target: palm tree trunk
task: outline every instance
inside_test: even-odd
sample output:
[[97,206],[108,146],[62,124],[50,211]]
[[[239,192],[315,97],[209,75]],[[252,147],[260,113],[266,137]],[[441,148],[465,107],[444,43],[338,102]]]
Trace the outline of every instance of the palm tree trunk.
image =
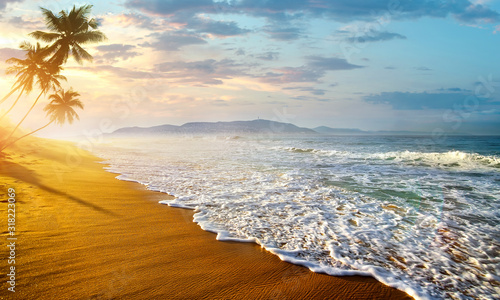
[[7,100],[12,94],[20,88],[20,86],[17,86],[17,87],[13,89],[1,100],[0,99],[0,104],[1,104]]
[[29,110],[22,119],[16,126],[12,131],[7,139],[5,139],[6,141],[9,140],[18,128],[21,125],[37,103],[39,99],[42,95],[44,92],[44,90],[42,90],[38,97],[36,99],[33,104]]
[[23,87],[23,88],[19,95],[15,101],[7,111],[7,112],[4,113],[0,118],[1,121],[6,115],[10,113],[10,112],[15,106],[19,100],[23,93],[26,87]]
[[[33,131],[18,138],[10,143],[9,143],[1,148],[0,151],[1,152],[8,147],[12,145],[21,139],[37,132],[47,127],[52,124],[55,120],[51,120],[49,123]],[[6,139],[5,141],[7,141]]]

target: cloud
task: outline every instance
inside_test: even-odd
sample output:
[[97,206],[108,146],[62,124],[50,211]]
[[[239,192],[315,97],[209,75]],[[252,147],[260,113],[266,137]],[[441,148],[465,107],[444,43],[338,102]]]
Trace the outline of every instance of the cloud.
[[[316,56],[309,56],[305,65],[298,67],[286,67],[276,68],[263,74],[255,74],[255,72],[263,72],[260,68],[252,69],[261,65],[239,63],[231,59],[224,59],[220,60],[210,59],[195,61],[177,61],[160,63],[155,65],[151,71],[122,68],[105,65],[93,67],[80,67],[75,69],[85,70],[91,72],[105,72],[113,75],[119,78],[127,79],[162,78],[171,83],[195,86],[220,85],[225,81],[236,77],[246,77],[253,78],[268,83],[282,84],[300,82],[318,82],[328,71],[343,70],[349,70],[363,67],[347,63],[344,59],[334,58],[328,58]],[[99,51],[111,54],[110,59],[118,57],[134,48],[132,45],[113,44],[98,47]],[[309,92],[315,95],[323,95],[326,91],[307,87],[301,87],[296,89],[303,92]]]
[[451,15],[463,22],[471,23],[482,22],[494,23],[500,21],[499,13],[479,3],[474,3],[468,0],[448,1],[430,0],[426,1],[362,0],[355,1],[349,0],[318,0],[314,1],[306,0],[282,1],[275,0],[265,1],[246,0],[234,1],[190,0],[183,1],[165,0],[129,0],[124,4],[130,8],[135,8],[154,15],[171,16],[175,14],[193,15],[197,13],[243,14],[260,17],[265,17],[271,20],[289,20],[309,16],[330,18],[340,22],[350,22],[358,20],[372,21],[383,15],[388,15],[395,19],[412,19],[424,17],[446,18]]
[[[457,92],[450,92],[449,89],[444,92],[385,92],[378,94],[369,95],[364,97],[364,101],[376,104],[385,104],[389,105],[396,110],[414,110],[437,109],[456,109],[465,103],[473,107],[472,99],[467,98],[473,96],[469,91],[453,88],[452,89]],[[498,108],[498,101],[494,102],[492,99],[480,98],[475,98],[478,105],[491,105],[493,102]]]
[[139,52],[131,51],[137,47],[132,45],[116,44],[107,45],[97,46],[96,49],[100,52],[95,58],[96,62],[105,63],[113,63],[118,61],[119,59],[124,60],[140,55]]
[[219,61],[212,59],[208,59],[200,61],[192,61],[188,62],[184,61],[167,62],[156,65],[156,69],[162,73],[165,78],[176,79],[175,83],[180,83],[196,85],[216,85],[223,84],[223,79],[230,79],[236,76],[246,75],[246,67],[241,64],[237,64],[234,60],[224,59]]
[[286,87],[282,89],[285,90],[297,90],[303,92],[309,92],[314,95],[324,95],[326,91],[327,90],[322,89],[318,89],[311,87]]
[[102,66],[82,67],[67,67],[66,69],[70,70],[74,69],[75,70],[79,70],[86,71],[92,73],[107,73],[113,75],[118,78],[127,79],[143,79],[164,78],[163,74],[158,72],[148,71],[141,71],[124,68],[111,66],[112,65],[100,65]]
[[0,10],[1,10],[5,9],[8,4],[11,3],[19,2],[23,2],[23,0],[0,0]]
[[384,31],[377,31],[373,30],[369,32],[365,32],[363,35],[359,36],[353,36],[346,38],[347,41],[353,43],[362,43],[371,42],[386,41],[396,39],[406,39],[406,36],[401,35],[401,34]]
[[193,13],[200,12],[215,12],[215,6],[214,1],[210,0],[185,0],[181,1],[173,0],[129,0],[125,2],[126,7],[135,8],[154,15],[162,15],[171,16],[177,13],[182,12],[186,13],[187,12]]
[[8,21],[9,25],[10,25],[17,28],[30,29],[30,30],[41,29],[43,28],[43,23],[38,21],[29,21],[22,18],[24,17],[17,16],[13,16],[15,17],[11,17]]
[[137,13],[124,13],[126,14],[110,15],[106,15],[104,18],[104,23],[109,23],[117,25],[121,27],[135,26],[135,27],[148,29],[151,30],[157,30],[163,27],[167,26],[166,21],[160,18],[152,17]]
[[265,26],[262,30],[268,34],[270,38],[281,41],[287,41],[299,39],[301,36],[302,29],[295,27],[283,27]]
[[317,56],[309,56],[306,57],[309,61],[307,65],[311,68],[322,70],[350,70],[359,68],[363,68],[363,66],[356,65],[348,63],[346,59],[332,57],[328,58]]
[[178,51],[182,47],[190,45],[198,45],[207,43],[204,39],[199,36],[198,35],[186,32],[179,32],[171,33],[173,32],[156,33],[149,35],[155,39],[155,41],[150,43],[148,42],[140,45],[140,46],[153,48],[159,51]]
[[170,15],[164,15],[158,16],[154,14],[146,15],[138,13],[131,13],[107,16],[105,17],[105,21],[119,25],[123,27],[134,26],[156,31],[164,31],[165,28],[174,29],[186,33],[202,33],[209,34],[221,37],[225,37],[243,35],[251,31],[249,30],[240,28],[235,21],[221,21],[211,19],[205,15],[197,15],[193,12],[188,13],[182,13]]
[[305,96],[298,96],[294,97],[291,97],[291,99],[296,100],[302,101],[306,101],[311,102],[311,101],[326,102],[330,102],[331,100],[329,99],[313,97]]
[[276,52],[268,51],[270,52],[266,52],[256,57],[257,58],[263,60],[271,61],[273,60],[277,60],[279,57],[280,52]]
[[277,68],[261,77],[261,80],[265,82],[269,82],[278,84],[283,83],[306,82],[317,82],[325,75],[327,71],[350,70],[359,68],[363,68],[363,66],[356,65],[348,63],[345,59],[330,57],[330,58],[318,56],[308,56],[305,58],[309,61],[305,65],[298,67],[287,67]]
[[472,5],[466,8],[465,11],[459,13],[455,15],[457,19],[466,23],[475,23],[479,21],[490,23],[494,23],[500,21],[500,15],[499,13],[488,8],[482,5],[478,4],[479,5]]
[[193,17],[186,20],[186,28],[194,30],[200,33],[206,33],[215,35],[221,37],[225,37],[241,35],[248,33],[250,30],[240,28],[235,21],[218,21],[207,18]]
[[96,49],[102,52],[124,52],[134,48],[136,47],[132,45],[116,44],[109,44],[111,45],[107,45],[97,46]]
[[325,75],[325,70],[311,68],[306,66],[301,67],[286,67],[275,69],[271,72],[266,73],[266,74],[260,78],[264,82],[268,82],[278,84],[283,83],[306,82],[316,82]]
[[217,100],[213,100],[211,101],[211,105],[218,106],[229,106],[229,104],[224,100],[219,99]]

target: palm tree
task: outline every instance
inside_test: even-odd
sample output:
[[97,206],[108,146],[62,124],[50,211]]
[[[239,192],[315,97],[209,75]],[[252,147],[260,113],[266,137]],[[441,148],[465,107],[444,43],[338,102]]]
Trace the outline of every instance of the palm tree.
[[[7,63],[16,64],[8,68],[6,72],[8,74],[15,74],[18,78],[14,84],[11,92],[7,97],[20,88],[22,89],[17,98],[11,106],[0,118],[0,121],[4,117],[15,107],[23,93],[29,94],[32,90],[36,78],[41,89],[46,91],[51,84],[59,88],[60,86],[59,80],[67,80],[64,76],[57,74],[63,69],[59,66],[54,66],[50,64],[45,60],[47,47],[41,47],[39,43],[33,45],[27,42],[23,42],[20,46],[20,49],[26,51],[25,59],[11,58],[6,61]],[[47,79],[51,77],[51,81]]]
[[7,100],[13,93],[17,91],[20,87],[19,84],[17,87],[16,84],[14,84],[11,89],[11,90],[7,95],[3,97],[1,101],[0,99],[0,104],[1,104]]
[[48,61],[54,64],[59,65],[65,64],[70,54],[80,65],[84,59],[92,62],[92,56],[85,50],[81,46],[81,44],[100,42],[106,40],[106,36],[100,31],[96,30],[99,25],[95,18],[89,19],[88,15],[91,11],[92,5],[84,5],[78,8],[75,5],[70,12],[62,10],[57,16],[49,10],[42,8],[41,9],[44,16],[46,25],[51,32],[36,31],[29,34],[34,38],[53,44],[48,47],[47,52],[53,56]]
[[45,128],[54,123],[62,125],[67,121],[71,124],[75,119],[75,118],[79,120],[79,116],[74,109],[75,106],[81,109],[85,109],[83,103],[79,100],[80,94],[74,91],[71,87],[67,92],[62,89],[48,97],[52,101],[44,107],[44,110],[50,118],[49,123],[31,132],[26,134],[7,144],[0,149],[0,152],[6,148],[12,145],[21,139],[37,132]]
[[[26,81],[28,77],[34,73],[33,71],[38,67],[38,63],[41,58],[42,60],[42,49],[39,43],[35,46],[33,46],[27,42],[23,42],[20,46],[20,49],[26,51],[26,59],[23,60],[15,58],[11,58],[6,61],[8,63],[14,63],[17,65],[8,68],[5,74],[13,74],[15,73],[18,79],[13,85],[10,92],[0,101],[0,105],[1,104],[6,101],[11,95],[22,87],[23,88],[18,97],[14,103],[11,107],[5,114],[0,117],[0,120],[6,115],[8,114],[18,101],[20,97],[23,93],[27,87],[29,90],[30,83]],[[31,84],[32,87],[32,81]]]
[[62,68],[61,66],[51,64],[45,61],[37,72],[28,74],[22,82],[26,84],[31,90],[34,77],[36,74],[38,84],[40,88],[40,93],[33,103],[31,107],[23,117],[17,124],[8,137],[3,141],[7,141],[10,139],[34,108],[42,95],[47,93],[51,89],[55,90],[61,86],[59,80],[67,80],[64,76],[58,74]]

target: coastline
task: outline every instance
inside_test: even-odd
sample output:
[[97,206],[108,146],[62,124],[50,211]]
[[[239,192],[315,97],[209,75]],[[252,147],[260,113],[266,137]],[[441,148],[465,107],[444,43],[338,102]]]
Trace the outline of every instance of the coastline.
[[[115,174],[105,171],[99,159],[67,142],[30,138],[9,151],[10,157],[0,162],[0,171],[3,212],[7,211],[6,193],[10,187],[16,190],[16,271],[16,298],[31,299],[52,299],[56,298],[97,299],[125,298],[132,299],[255,299],[413,299],[405,293],[382,284],[370,277],[355,276],[337,277],[311,272],[306,268],[285,262],[253,243],[224,242],[216,241],[215,234],[202,230],[193,220],[193,211],[161,205],[158,201],[172,199],[168,195],[147,190],[138,183],[118,180]],[[6,280],[2,280],[0,299],[12,299]],[[8,271],[7,259],[0,262],[2,273]],[[0,219],[3,225],[7,223],[7,214],[3,213]],[[7,232],[3,230],[2,239],[6,240]]]

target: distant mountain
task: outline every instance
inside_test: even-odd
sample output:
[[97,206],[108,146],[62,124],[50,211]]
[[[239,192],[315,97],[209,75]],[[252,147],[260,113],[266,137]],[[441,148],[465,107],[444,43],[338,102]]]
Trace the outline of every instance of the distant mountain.
[[259,120],[247,121],[219,122],[195,122],[187,123],[181,126],[169,125],[163,125],[145,128],[141,127],[128,127],[119,129],[113,132],[112,135],[142,135],[165,134],[244,134],[316,134],[314,130],[306,128],[302,128],[292,124],[258,119]]
[[113,132],[112,134],[134,135],[141,134],[155,134],[160,133],[175,132],[179,126],[169,125],[159,125],[161,126],[147,127],[149,128],[141,127],[127,127],[121,128]]
[[347,128],[333,128],[325,126],[317,127],[313,129],[303,128],[289,123],[285,123],[267,120],[257,119],[259,120],[245,121],[221,122],[191,122],[180,126],[172,125],[162,125],[150,127],[127,127],[116,130],[110,135],[115,136],[133,136],[156,135],[162,134],[169,135],[204,135],[208,134],[217,135],[234,135],[257,134],[314,134],[337,135],[430,135],[426,132],[400,131],[364,131],[359,129]]

